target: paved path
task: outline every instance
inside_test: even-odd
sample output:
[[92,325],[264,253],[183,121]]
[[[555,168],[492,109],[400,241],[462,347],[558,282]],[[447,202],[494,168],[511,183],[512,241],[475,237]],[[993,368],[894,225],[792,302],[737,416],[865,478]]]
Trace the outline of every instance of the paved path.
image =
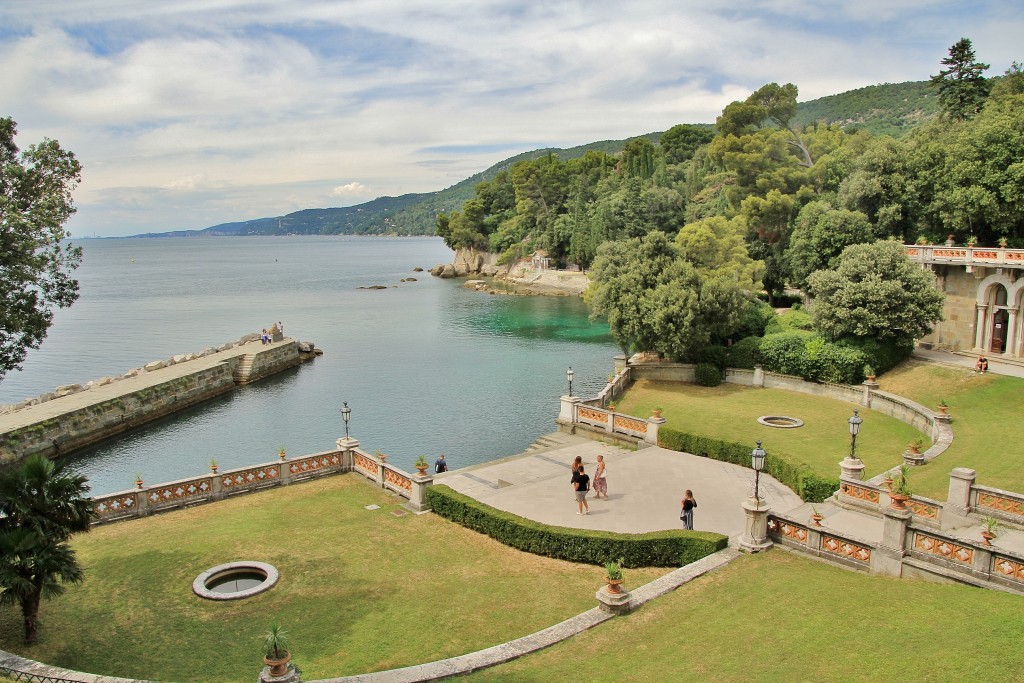
[[[967,355],[945,351],[916,348],[912,354],[915,359],[952,365],[973,369],[978,356],[974,354]],[[989,373],[998,374],[1024,378],[1024,366],[1012,363],[999,361],[998,357],[987,356],[989,363]]]
[[[449,472],[434,479],[491,506],[540,522],[559,526],[635,533],[680,528],[680,503],[685,489],[690,488],[698,501],[694,529],[722,533],[732,537],[742,534],[745,516],[740,504],[752,490],[753,470],[713,460],[656,447],[631,451],[580,437],[557,434],[544,438],[557,440],[562,444],[552,448]],[[589,495],[590,515],[579,516],[570,483],[570,465],[574,457],[581,454],[587,473],[594,474],[598,454],[604,455],[607,467],[609,500],[595,500]],[[760,477],[760,492],[774,511],[784,512],[803,504],[797,495],[768,475]]]

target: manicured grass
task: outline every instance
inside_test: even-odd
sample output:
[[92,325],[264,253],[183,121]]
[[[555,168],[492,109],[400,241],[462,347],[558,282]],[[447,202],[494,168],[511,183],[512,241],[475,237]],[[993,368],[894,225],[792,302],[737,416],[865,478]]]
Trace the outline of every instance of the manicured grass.
[[1019,647],[1022,597],[978,588],[867,576],[777,550],[768,553],[743,557],[723,569],[700,578],[626,616],[620,617],[540,652],[460,679],[495,682],[586,681],[628,681],[635,683],[673,681],[755,681],[788,683],[792,681],[1019,681],[1024,667],[1024,648]]
[[990,374],[974,374],[968,369],[915,361],[909,361],[880,378],[881,389],[907,397],[933,409],[940,400],[945,399],[949,406],[954,434],[953,444],[944,454],[924,467],[913,471],[911,481],[914,493],[943,500],[947,497],[949,472],[955,467],[967,467],[977,470],[977,483],[1024,493],[1024,421],[1021,417],[1021,402],[1024,397],[1024,379]]
[[[711,388],[690,384],[641,380],[635,383],[617,405],[617,412],[647,417],[655,406],[661,406],[669,428],[750,445],[751,450],[759,438],[770,455],[783,454],[793,463],[806,463],[816,474],[835,478],[839,476],[839,461],[849,454],[850,440],[847,420],[852,416],[853,403],[777,389],[751,388],[725,384]],[[901,463],[906,444],[923,435],[914,428],[886,415],[862,408],[860,414],[864,420],[857,442],[857,455],[864,461],[867,478]],[[764,415],[786,415],[804,420],[804,426],[794,429],[778,429],[759,424],[756,419]]]
[[[257,637],[277,618],[290,636],[294,659],[308,680],[400,667],[469,652],[531,633],[595,606],[594,592],[603,582],[604,569],[540,557],[514,550],[434,515],[392,515],[401,502],[352,474],[285,487],[144,519],[99,527],[74,541],[87,577],[85,584],[42,606],[40,644],[28,649],[23,644],[20,611],[13,607],[0,608],[0,648],[40,661],[92,673],[168,681],[252,681],[262,665]],[[273,590],[246,600],[213,603],[193,595],[190,584],[199,573],[219,563],[244,559],[268,562],[279,568],[281,580]],[[666,570],[630,570],[634,586],[663,574]],[[382,507],[372,512],[363,508],[372,503]]]

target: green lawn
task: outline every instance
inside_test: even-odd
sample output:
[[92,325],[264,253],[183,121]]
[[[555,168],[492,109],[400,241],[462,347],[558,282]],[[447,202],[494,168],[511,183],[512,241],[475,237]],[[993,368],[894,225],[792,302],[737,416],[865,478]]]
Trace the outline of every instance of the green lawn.
[[1023,623],[1021,596],[968,587],[870,576],[838,568],[777,549],[765,554],[743,557],[719,571],[700,578],[626,616],[615,619],[548,649],[462,678],[482,682],[539,683],[549,681],[627,681],[634,683],[673,681],[751,681],[788,683],[794,681],[1024,681],[1024,651],[1019,642]]
[[943,500],[947,497],[949,471],[955,467],[968,467],[976,470],[978,483],[1024,493],[1024,424],[1020,410],[1024,392],[1024,379],[990,374],[978,375],[967,369],[910,361],[880,378],[881,389],[904,396],[931,408],[945,398],[953,419],[954,442],[941,457],[914,472],[911,480],[915,493]]
[[[393,668],[474,651],[540,630],[594,606],[594,592],[602,583],[604,569],[543,558],[514,550],[434,515],[393,515],[400,501],[352,474],[286,487],[148,518],[99,527],[74,541],[88,579],[41,608],[41,643],[29,649],[22,645],[20,611],[13,607],[0,608],[0,648],[40,661],[92,673],[168,681],[252,681],[262,665],[257,638],[275,618],[289,632],[296,660],[307,680]],[[219,563],[245,559],[269,562],[278,568],[282,579],[272,591],[246,600],[216,603],[195,597],[190,584],[199,573]],[[667,570],[630,570],[629,575],[635,583],[646,582]],[[366,511],[369,504],[381,505],[380,510]]]
[[[674,429],[754,446],[759,438],[769,454],[785,454],[789,461],[806,463],[816,474],[835,478],[839,476],[839,462],[849,453],[850,439],[847,420],[852,416],[853,404],[836,400],[777,389],[764,389],[725,384],[711,388],[690,384],[641,380],[634,384],[617,405],[618,412],[647,417],[655,406],[662,406],[668,426]],[[873,476],[902,462],[902,455],[908,443],[921,436],[919,431],[895,419],[874,411],[861,409],[861,416],[864,420],[857,443],[857,454],[864,461],[866,477]],[[804,426],[794,429],[778,429],[759,424],[756,419],[764,415],[786,415],[804,420]]]

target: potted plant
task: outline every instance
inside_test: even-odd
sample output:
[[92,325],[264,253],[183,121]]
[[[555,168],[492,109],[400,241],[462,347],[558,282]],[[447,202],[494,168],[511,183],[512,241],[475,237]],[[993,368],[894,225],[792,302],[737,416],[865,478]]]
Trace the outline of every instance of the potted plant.
[[136,488],[141,490],[143,488],[144,484],[141,473],[137,472],[135,474],[135,481],[134,481]]
[[966,241],[967,246],[972,248],[976,246],[978,241],[977,237],[971,234]]
[[218,470],[218,463],[216,459],[215,458],[211,458],[209,465],[211,470],[213,474],[217,474]]
[[264,664],[271,668],[269,673],[273,676],[284,676],[287,672],[288,663],[291,659],[286,634],[278,622],[274,621],[270,624],[269,631],[262,637],[264,648]]
[[908,444],[908,448],[911,454],[918,455],[922,452],[921,449],[925,446],[925,441],[923,437],[919,437]]
[[418,471],[421,476],[425,475],[429,464],[425,457],[422,455],[420,455],[414,465]]
[[944,399],[942,399],[938,402],[937,406],[941,414],[945,415],[948,411],[948,405]]
[[992,545],[991,540],[995,538],[1001,525],[999,520],[990,516],[985,516],[982,521],[982,530],[981,534],[985,545],[990,546]]
[[928,244],[928,240],[926,236],[922,235],[920,235],[916,240],[916,244],[920,246],[923,246]]
[[278,450],[278,455],[281,461],[284,461],[286,458],[286,453],[285,446],[281,445]]
[[1005,249],[1007,247],[1008,241],[1006,237],[1000,237],[998,241],[1000,248],[1004,248]]
[[621,564],[622,560],[617,561],[611,561],[606,564],[606,581],[608,593],[617,594],[622,593],[621,586],[624,580]]
[[823,519],[823,515],[817,510],[816,506],[812,506],[812,511],[811,518],[816,526],[822,526],[821,523]]
[[876,377],[875,371],[871,365],[867,364],[863,367],[863,371],[867,381],[873,383]]
[[652,417],[657,418],[661,418],[663,409],[661,406],[657,406],[653,408],[652,413]]
[[906,502],[911,497],[912,493],[909,483],[909,468],[905,465],[901,465],[897,473],[893,478],[893,482],[890,489],[891,508],[899,510],[906,509]]
[[608,410],[612,412],[615,412],[616,408],[616,404],[614,402],[610,402],[608,405]]

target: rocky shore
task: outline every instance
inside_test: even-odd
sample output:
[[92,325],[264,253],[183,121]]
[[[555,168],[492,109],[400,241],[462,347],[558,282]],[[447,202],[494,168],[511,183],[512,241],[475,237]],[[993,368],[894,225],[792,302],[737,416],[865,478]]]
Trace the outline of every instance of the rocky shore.
[[459,249],[451,263],[435,265],[430,271],[431,275],[442,278],[474,277],[464,284],[467,288],[491,294],[528,296],[533,295],[560,296],[581,296],[590,284],[584,272],[534,268],[527,262],[521,261],[513,264],[497,265],[498,255],[471,249]]

